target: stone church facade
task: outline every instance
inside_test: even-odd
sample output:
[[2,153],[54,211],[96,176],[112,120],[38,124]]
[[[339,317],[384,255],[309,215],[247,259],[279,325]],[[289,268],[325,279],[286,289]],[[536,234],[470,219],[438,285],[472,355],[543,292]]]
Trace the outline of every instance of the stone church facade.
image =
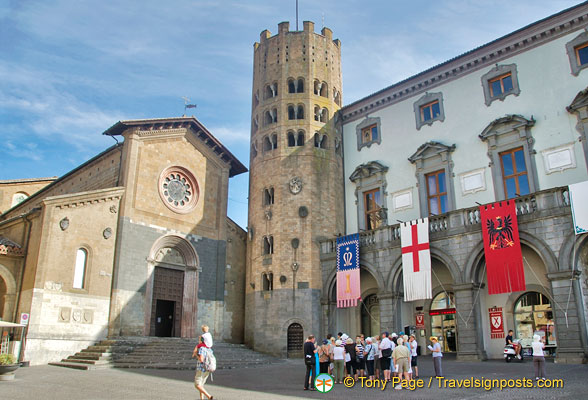
[[197,337],[202,323],[210,325],[217,338],[240,343],[243,339],[245,232],[226,216],[229,177],[246,172],[246,168],[195,118],[179,118],[121,121],[103,133],[118,138],[117,144],[43,188],[0,216],[0,237],[6,250],[0,255],[2,319],[18,321],[21,313],[31,314],[24,358],[35,364],[58,360],[108,336],[156,336]]

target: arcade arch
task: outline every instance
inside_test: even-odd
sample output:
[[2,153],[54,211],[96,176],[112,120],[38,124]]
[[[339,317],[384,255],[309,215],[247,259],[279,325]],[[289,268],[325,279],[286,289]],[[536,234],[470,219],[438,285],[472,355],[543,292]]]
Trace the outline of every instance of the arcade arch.
[[15,308],[16,290],[16,281],[11,272],[4,266],[0,263],[0,319],[7,321],[12,320]]

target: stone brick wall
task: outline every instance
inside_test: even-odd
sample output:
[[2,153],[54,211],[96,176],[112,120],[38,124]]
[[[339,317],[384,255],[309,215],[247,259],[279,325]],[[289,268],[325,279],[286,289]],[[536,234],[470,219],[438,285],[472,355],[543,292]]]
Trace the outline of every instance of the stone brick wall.
[[28,200],[22,203],[9,211],[11,212],[1,216],[0,219],[6,219],[19,214],[25,213],[36,207],[39,207],[44,198],[49,197],[115,187],[119,185],[119,172],[121,155],[120,150],[122,144],[117,146],[113,146],[55,181],[52,185],[37,193]]
[[225,271],[224,290],[224,324],[222,331],[224,340],[234,343],[243,343],[244,339],[245,311],[245,286],[246,282],[245,278],[246,266],[246,232],[229,218],[227,220],[227,255]]
[[13,197],[16,193],[22,193],[29,197],[58,178],[54,177],[52,178],[24,179],[18,180],[0,181],[0,214],[4,213],[12,207]]

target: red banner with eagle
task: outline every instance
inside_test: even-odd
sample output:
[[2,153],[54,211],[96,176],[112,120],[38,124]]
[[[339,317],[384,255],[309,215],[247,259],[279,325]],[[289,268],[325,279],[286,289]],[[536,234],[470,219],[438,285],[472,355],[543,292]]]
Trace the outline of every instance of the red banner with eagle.
[[481,225],[483,234],[488,286],[489,295],[526,290],[522,254],[520,243],[515,204],[514,200],[508,200],[480,207]]

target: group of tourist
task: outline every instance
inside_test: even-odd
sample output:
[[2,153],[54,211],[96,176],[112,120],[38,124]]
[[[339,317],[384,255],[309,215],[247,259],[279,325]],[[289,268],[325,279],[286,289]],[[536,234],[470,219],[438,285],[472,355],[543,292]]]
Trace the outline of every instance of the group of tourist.
[[[344,377],[353,377],[356,381],[359,377],[364,377],[369,380],[380,379],[391,381],[393,377],[399,377],[406,380],[418,378],[418,362],[417,343],[414,335],[407,335],[403,332],[390,334],[386,331],[379,336],[365,338],[363,334],[357,335],[355,340],[344,333],[340,332],[335,337],[329,333],[319,346],[314,336],[310,335],[304,345],[304,352],[306,371],[304,390],[314,390],[315,368],[315,354],[318,355],[320,373],[328,373],[334,376],[334,381],[338,384],[343,383]],[[441,366],[442,350],[437,338],[432,336],[429,349],[432,353],[436,376],[443,376]],[[395,389],[402,390],[402,384],[398,384]]]

